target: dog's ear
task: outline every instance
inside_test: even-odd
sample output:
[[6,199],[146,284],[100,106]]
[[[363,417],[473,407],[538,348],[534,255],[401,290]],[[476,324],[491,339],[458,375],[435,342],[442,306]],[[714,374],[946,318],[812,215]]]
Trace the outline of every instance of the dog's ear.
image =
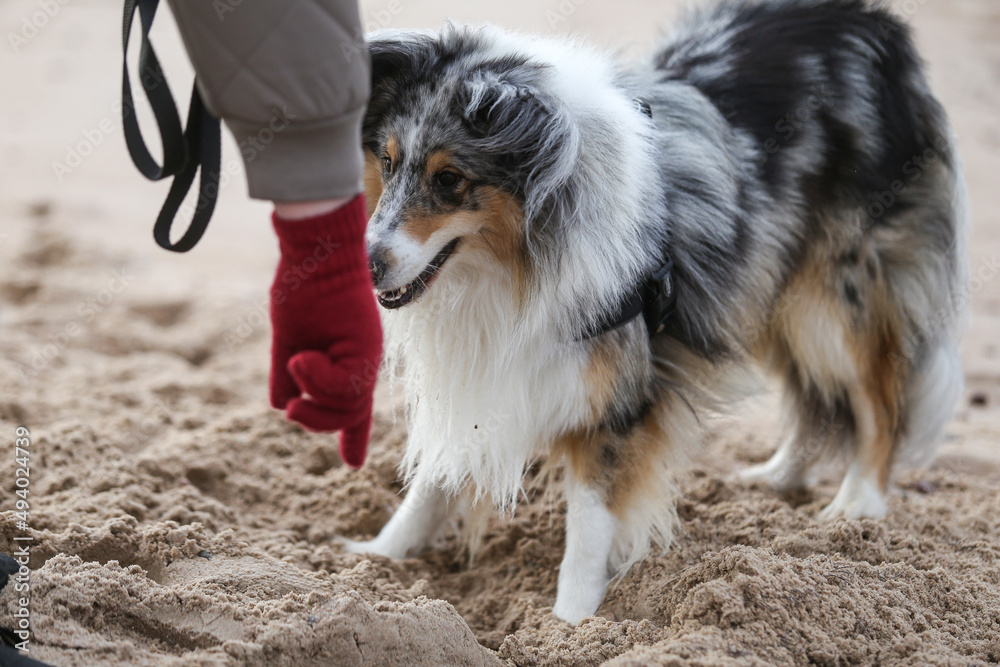
[[394,80],[414,73],[430,61],[436,51],[437,37],[434,33],[415,31],[380,31],[369,36],[368,45],[371,67],[372,90],[375,91],[389,84]]
[[424,67],[435,58],[437,37],[434,33],[410,31],[380,31],[368,36],[368,47],[371,66],[371,94],[364,123],[363,140],[366,145],[374,139],[374,134],[391,107],[394,94],[407,80],[416,78]]
[[561,112],[555,103],[542,94],[541,78],[544,73],[544,68],[511,59],[485,64],[471,73],[460,86],[457,98],[460,113],[474,138],[473,143],[477,149],[494,156],[509,172],[540,178],[545,170],[560,159],[562,152],[572,141],[566,142],[575,133],[566,114]]
[[460,86],[457,98],[458,110],[472,134],[472,148],[494,157],[493,161],[503,169],[509,185],[518,188],[525,199],[526,214],[533,216],[540,202],[564,182],[574,162],[572,158],[578,148],[578,132],[568,112],[555,100],[544,95],[544,67],[511,60],[484,66],[471,73]]
[[495,69],[484,66],[473,72],[460,89],[457,101],[462,115],[473,132],[480,137],[489,137],[513,139],[532,127],[540,129],[551,115],[550,109],[540,96],[527,70],[519,68]]

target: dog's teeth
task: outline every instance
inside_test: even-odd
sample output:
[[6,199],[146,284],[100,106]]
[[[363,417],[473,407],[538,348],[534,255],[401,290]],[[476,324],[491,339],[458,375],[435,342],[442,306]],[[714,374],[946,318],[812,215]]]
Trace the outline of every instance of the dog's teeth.
[[400,295],[405,294],[407,291],[407,286],[404,286],[399,289],[399,291]]

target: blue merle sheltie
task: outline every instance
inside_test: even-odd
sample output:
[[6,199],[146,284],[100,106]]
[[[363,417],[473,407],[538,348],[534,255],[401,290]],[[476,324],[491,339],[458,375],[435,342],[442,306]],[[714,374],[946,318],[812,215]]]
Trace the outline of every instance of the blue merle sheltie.
[[609,581],[654,548],[669,547],[676,529],[677,468],[696,443],[703,420],[745,394],[750,369],[762,369],[781,382],[789,431],[770,460],[742,474],[789,490],[803,485],[812,466],[836,452],[846,458],[846,475],[820,519],[883,517],[892,465],[934,452],[963,387],[957,344],[963,320],[967,221],[960,165],[944,111],[932,95],[906,26],[884,8],[859,0],[725,0],[693,13],[646,59],[626,65],[577,41],[529,36],[492,27],[447,26],[441,31],[380,31],[369,36],[373,89],[363,128],[370,221],[367,238],[378,301],[384,309],[387,371],[402,383],[409,436],[402,465],[409,492],[382,532],[369,542],[344,542],[349,550],[402,558],[424,549],[458,510],[474,517],[477,506],[510,511],[521,493],[526,468],[539,459],[562,464],[567,504],[566,543],[553,613],[572,624],[597,610]]

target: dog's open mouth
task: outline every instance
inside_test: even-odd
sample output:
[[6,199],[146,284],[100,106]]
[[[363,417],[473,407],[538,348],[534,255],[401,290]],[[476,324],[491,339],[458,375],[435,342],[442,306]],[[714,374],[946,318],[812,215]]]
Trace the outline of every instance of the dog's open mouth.
[[387,309],[395,309],[409,304],[425,292],[437,276],[446,261],[454,252],[459,242],[459,238],[455,238],[444,247],[430,262],[427,266],[415,280],[408,284],[396,289],[377,292],[377,299],[380,305]]

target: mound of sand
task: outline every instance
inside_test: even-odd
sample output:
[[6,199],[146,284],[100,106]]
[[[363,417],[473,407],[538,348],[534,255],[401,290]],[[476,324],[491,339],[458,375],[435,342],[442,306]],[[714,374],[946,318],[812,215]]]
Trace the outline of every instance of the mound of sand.
[[[116,3],[73,3],[26,47],[19,68],[3,68],[4,90],[28,90],[35,114],[19,101],[0,110],[5,127],[46,128],[6,137],[0,196],[0,433],[8,444],[0,461],[0,552],[16,550],[13,438],[18,425],[31,429],[31,655],[56,665],[359,665],[363,664],[462,665],[845,665],[968,665],[1000,662],[1000,348],[1000,279],[982,279],[972,294],[974,321],[964,352],[970,387],[940,455],[928,469],[900,474],[888,520],[821,523],[814,518],[836,489],[836,471],[809,492],[789,496],[731,482],[731,471],[768,456],[775,432],[770,397],[742,407],[739,416],[710,423],[706,445],[683,480],[682,531],[675,549],[643,561],[610,591],[597,616],[572,629],[552,616],[565,513],[556,496],[534,488],[511,520],[493,520],[476,563],[469,564],[453,536],[422,558],[398,561],[344,554],[333,538],[374,535],[401,500],[396,470],[406,434],[391,410],[397,398],[381,387],[370,461],[359,473],[340,466],[334,438],[306,433],[266,406],[268,328],[261,306],[275,254],[262,208],[241,205],[239,187],[224,194],[221,212],[203,245],[189,256],[171,257],[152,248],[147,226],[158,201],[132,173],[117,134],[63,184],[52,178],[50,160],[62,158],[64,144],[108,113],[117,94],[115,82],[86,94],[75,77],[73,54],[98,53],[105,72],[115,71]],[[1000,237],[995,175],[1000,169],[1000,68],[1000,11],[989,0],[935,1],[911,16],[961,135],[976,214],[972,270],[995,263]],[[591,2],[552,29],[597,29],[607,10]],[[65,85],[77,104],[55,112],[41,102],[56,88],[30,87],[32,77]],[[11,626],[18,602],[10,584],[0,594],[0,626]],[[32,2],[0,7],[0,19],[15,27]],[[528,28],[545,29],[544,19],[517,4]],[[393,13],[396,26],[438,22]],[[646,9],[636,1],[631,22]]]

